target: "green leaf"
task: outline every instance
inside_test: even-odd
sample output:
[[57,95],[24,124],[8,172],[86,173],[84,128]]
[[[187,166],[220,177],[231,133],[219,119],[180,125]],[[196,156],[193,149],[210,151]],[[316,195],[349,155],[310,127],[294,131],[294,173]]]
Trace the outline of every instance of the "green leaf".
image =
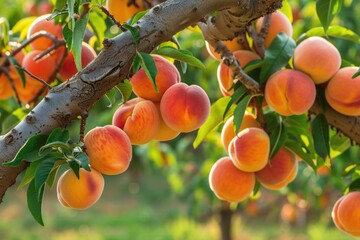
[[343,0],[317,0],[316,5],[316,11],[325,32],[327,32],[328,28],[330,25],[335,16],[340,12],[343,2]]
[[295,41],[284,33],[280,32],[272,42],[268,49],[266,50],[265,54],[264,63],[261,69],[260,76],[260,84],[264,84],[270,75],[279,70],[287,64],[293,55],[296,45]]
[[39,151],[39,155],[43,156],[48,154],[54,149],[59,149],[59,148],[65,153],[69,155],[71,154],[72,150],[68,144],[63,142],[57,141],[53,142],[51,142],[44,145],[40,147]]
[[16,23],[12,29],[13,34],[15,34],[20,33],[19,40],[25,39],[27,35],[28,30],[31,24],[37,17],[35,16],[30,16],[32,17],[27,17],[23,18],[16,22]]
[[139,29],[132,26],[126,23],[122,25],[124,26],[123,27],[128,30],[130,31],[132,37],[136,47],[136,49],[139,41],[140,35]]
[[351,142],[349,138],[341,134],[336,133],[336,131],[332,131],[331,129],[330,134],[330,158],[334,158],[338,156],[344,152],[349,148],[351,147]]
[[48,158],[41,161],[36,170],[34,182],[36,191],[39,191],[41,187],[43,187],[46,181],[47,181],[51,171],[52,170],[54,166],[56,161],[60,159],[59,158],[53,157],[52,158]]
[[29,185],[27,191],[27,202],[28,208],[30,212],[36,221],[43,226],[44,226],[43,220],[42,217],[42,208],[41,210],[42,201],[44,190],[44,185],[37,191],[35,187],[35,182],[36,181],[32,180]]
[[27,168],[23,177],[18,187],[18,189],[19,189],[30,183],[35,177],[35,173],[37,168],[41,161],[35,161],[37,162],[32,162]]
[[51,171],[46,182],[46,184],[50,187],[48,188],[52,189],[56,181],[56,177],[62,163],[60,164],[57,163],[61,162],[65,162],[61,160],[55,163],[55,165]]
[[233,94],[230,96],[231,98],[226,107],[223,114],[223,119],[225,119],[225,117],[228,113],[229,109],[236,103],[245,95],[248,90],[244,85],[242,85],[237,89],[235,90],[234,94]]
[[75,3],[74,0],[67,0],[68,11],[70,20],[71,20],[71,31],[74,32],[75,28],[75,24],[74,11],[74,7]]
[[11,114],[7,115],[5,119],[2,122],[2,130],[3,132],[7,132],[16,126],[27,114],[28,113],[26,109],[22,108],[17,108],[19,109],[14,110]]
[[268,128],[271,129],[270,138],[270,158],[272,158],[281,148],[284,144],[287,138],[286,131],[286,130],[282,122],[281,116],[279,116],[279,121],[277,121],[277,126],[274,128]]
[[55,9],[60,10],[61,10],[66,7],[67,0],[56,0],[55,3]]
[[69,24],[65,24],[62,31],[63,36],[65,41],[66,41],[66,45],[68,49],[71,49],[72,48],[72,44],[73,34],[70,28],[69,29]]
[[1,50],[8,45],[9,39],[9,31],[10,29],[8,20],[4,17],[0,17],[0,50]]
[[190,51],[182,49],[178,49],[170,46],[165,46],[163,47],[162,47],[153,51],[152,53],[175,59],[176,60],[187,63],[187,64],[200,68],[204,70],[205,68],[205,66],[200,60],[193,56],[193,55]]
[[326,36],[338,38],[347,40],[360,44],[360,36],[351,30],[341,26],[336,25],[332,25],[331,27],[330,25],[326,33],[322,27],[316,27],[309,30],[298,38],[297,43],[299,43],[305,39],[312,36],[321,36],[325,37]]
[[3,163],[3,165],[8,166],[13,166],[11,167],[19,166],[22,161],[33,162],[34,162],[41,159],[40,155],[38,154],[39,150],[40,147],[44,144],[45,144],[47,137],[47,135],[41,134],[37,135],[35,135],[29,138],[25,143],[20,149],[13,160],[9,162],[5,163]]
[[317,168],[315,164],[311,155],[305,150],[303,145],[300,142],[292,140],[288,138],[285,142],[284,145],[286,147],[297,155],[302,159],[316,172]]
[[120,92],[122,96],[122,99],[124,103],[129,100],[130,97],[132,93],[132,86],[129,80],[124,80],[124,81],[117,85],[117,88]]
[[[20,77],[21,83],[22,81],[22,86],[25,87],[26,85],[26,81],[24,72],[19,68],[17,68],[20,67],[21,67],[20,63],[18,63],[18,62],[14,57],[10,57],[8,58],[11,65],[15,66],[15,67],[16,72],[17,72]],[[19,66],[17,67],[16,66]]]
[[137,52],[137,56],[139,56],[141,68],[142,68],[148,77],[151,81],[153,85],[156,92],[158,92],[158,88],[156,84],[156,76],[158,72],[153,57],[149,54],[142,52]]
[[197,148],[200,144],[206,137],[209,133],[216,129],[221,123],[223,123],[226,118],[232,114],[235,108],[235,106],[231,107],[225,117],[223,117],[223,114],[225,110],[225,108],[231,99],[230,96],[226,96],[219,99],[211,106],[210,113],[208,118],[204,124],[200,127],[197,133],[197,136],[193,143],[193,148]]
[[250,101],[253,96],[249,95],[248,95],[241,99],[241,100],[237,105],[235,108],[234,113],[234,120],[233,120],[235,128],[235,132],[238,133],[240,129],[242,121],[243,121],[244,115],[247,107]]
[[86,153],[84,152],[80,152],[75,155],[76,159],[80,162],[80,166],[86,170],[89,171],[91,171],[89,165],[89,159]]
[[360,76],[360,66],[358,70],[352,77],[352,78],[356,78],[356,77]]
[[107,29],[107,28],[104,17],[103,18],[102,14],[97,11],[94,11],[94,8],[90,13],[89,19],[89,23],[97,39],[97,41],[99,48],[103,48],[103,44],[102,44],[105,37],[105,33]]
[[146,11],[141,11],[136,13],[130,20],[130,25],[133,25],[134,24],[142,18],[149,10],[144,10]]
[[69,131],[67,129],[61,128],[55,128],[50,134],[48,138],[46,143],[51,143],[57,141],[65,143],[69,140]]
[[350,192],[355,191],[360,191],[360,178],[356,178],[358,179],[353,180],[348,187],[348,191]]
[[292,9],[291,5],[288,0],[283,0],[282,3],[282,7],[280,9],[281,12],[285,14],[291,23],[293,22],[293,16]]
[[72,40],[71,50],[74,56],[74,59],[77,70],[79,71],[82,69],[81,58],[82,44],[86,28],[88,22],[89,14],[85,14],[80,19],[75,22],[75,27],[73,31]]
[[312,122],[312,126],[311,126],[313,138],[314,140],[315,149],[318,155],[324,159],[326,159],[326,157],[330,155],[329,133],[329,126],[325,117],[323,114],[318,114]]
[[79,180],[79,175],[80,165],[75,161],[68,161],[68,163],[70,167],[77,177]]

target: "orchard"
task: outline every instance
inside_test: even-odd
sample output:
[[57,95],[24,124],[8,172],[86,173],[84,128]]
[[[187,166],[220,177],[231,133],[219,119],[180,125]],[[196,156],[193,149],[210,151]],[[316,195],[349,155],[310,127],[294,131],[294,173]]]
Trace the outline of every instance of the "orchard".
[[[97,206],[106,205],[103,195],[108,187],[117,192],[115,182],[127,175],[138,179],[150,171],[150,178],[162,177],[177,197],[185,201],[191,216],[198,220],[215,218],[219,225],[219,234],[201,238],[194,235],[177,239],[237,239],[235,220],[238,215],[243,222],[274,217],[274,209],[283,226],[302,228],[317,223],[311,219],[326,219],[326,229],[332,229],[337,239],[360,237],[360,40],[359,2],[353,0],[265,0],[196,0],[116,0],[32,1],[16,1],[14,11],[0,10],[0,200],[6,207],[8,193],[17,187],[19,192],[26,192],[27,214],[46,229],[48,205],[44,211],[44,204],[51,201],[70,212],[86,212]],[[54,192],[56,198],[48,197],[48,192]],[[156,185],[150,191],[162,191]],[[5,1],[0,7],[7,9]]]

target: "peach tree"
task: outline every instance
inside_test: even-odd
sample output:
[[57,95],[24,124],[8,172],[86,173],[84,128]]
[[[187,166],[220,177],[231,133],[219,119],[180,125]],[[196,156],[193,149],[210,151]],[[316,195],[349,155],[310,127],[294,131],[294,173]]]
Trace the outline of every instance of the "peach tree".
[[[254,1],[246,0],[203,1],[173,0],[161,1],[139,0],[105,1],[53,0],[51,12],[38,17],[24,17],[10,27],[6,18],[1,18],[0,44],[1,56],[0,74],[1,122],[0,153],[0,191],[1,199],[20,173],[25,171],[19,186],[27,186],[29,210],[39,223],[43,224],[41,209],[44,188],[57,185],[58,199],[64,206],[79,209],[90,207],[99,199],[104,185],[102,174],[113,175],[120,174],[131,167],[132,152],[145,154],[161,166],[179,164],[173,158],[203,157],[207,161],[197,161],[187,173],[192,182],[185,192],[195,192],[196,200],[223,203],[238,203],[255,196],[264,188],[275,190],[283,189],[293,182],[297,175],[301,159],[315,172],[324,166],[331,170],[339,163],[331,160],[346,151],[351,145],[360,143],[359,101],[360,97],[360,73],[354,52],[359,47],[360,37],[352,30],[341,25],[340,11],[348,9],[355,1],[319,0],[309,5],[315,13],[307,24],[297,16],[301,1],[281,0]],[[336,226],[351,235],[359,236],[359,224],[354,217],[360,210],[357,203],[359,184],[358,160],[354,158],[337,168],[342,174],[332,174],[342,182],[340,188],[346,194],[334,207],[333,216]],[[103,121],[103,127],[95,127],[98,123],[86,123],[94,108],[98,119],[104,110],[93,106],[104,98],[108,99],[113,116]],[[341,50],[347,42],[355,45],[349,55]],[[172,140],[171,145],[181,153],[175,155],[164,142]],[[70,169],[57,177],[61,165]],[[95,125],[90,131],[84,131],[89,124]],[[180,167],[176,167],[179,175],[184,174]],[[177,146],[185,143],[183,150]],[[77,127],[68,127],[75,122]]]

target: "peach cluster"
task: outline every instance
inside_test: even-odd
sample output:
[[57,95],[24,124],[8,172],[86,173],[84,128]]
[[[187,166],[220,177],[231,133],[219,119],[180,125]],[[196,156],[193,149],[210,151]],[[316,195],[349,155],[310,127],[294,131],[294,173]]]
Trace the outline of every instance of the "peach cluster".
[[359,206],[360,198],[360,191],[352,191],[341,197],[335,204],[332,211],[332,217],[333,221],[337,228],[341,230],[354,237],[360,237],[360,217],[359,219],[360,211],[360,204]]
[[295,179],[298,168],[298,162],[295,157],[295,154],[283,147],[270,159],[270,139],[268,135],[260,126],[253,114],[246,112],[238,133],[235,132],[233,117],[229,118],[224,125],[221,134],[221,138],[223,145],[229,156],[222,158],[215,162],[210,171],[209,178],[209,184],[211,189],[219,199],[231,202],[238,202],[243,200],[250,196],[254,187],[255,179],[264,187],[268,189],[275,190],[283,188]]

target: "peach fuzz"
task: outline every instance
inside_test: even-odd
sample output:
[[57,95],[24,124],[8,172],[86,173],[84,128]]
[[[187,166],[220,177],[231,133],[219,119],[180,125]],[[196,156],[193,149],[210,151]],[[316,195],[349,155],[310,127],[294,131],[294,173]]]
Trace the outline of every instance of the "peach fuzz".
[[132,85],[134,93],[139,97],[156,102],[160,102],[161,99],[166,90],[171,86],[181,81],[180,75],[176,67],[169,61],[163,57],[156,55],[152,55],[158,72],[155,79],[156,85],[158,89],[158,93],[155,89],[152,82],[148,77],[143,69],[141,69],[137,72],[131,77],[130,82]]
[[[27,35],[27,39],[29,39],[35,34],[41,31],[43,31],[59,39],[63,39],[62,30],[62,26],[57,24],[56,25],[54,20],[49,20],[48,22],[47,18],[51,15],[50,14],[47,14],[37,17],[34,22],[32,22],[28,30]],[[30,45],[33,49],[38,50],[45,50],[49,48],[49,47],[53,45],[53,41],[49,38],[42,36],[33,41]]]
[[325,82],[329,80],[339,69],[341,65],[341,56],[337,48],[328,41],[321,37],[314,36],[306,39],[299,44],[295,49],[293,59],[294,68],[305,73],[311,77],[315,84],[320,84]]
[[359,204],[360,200],[360,191],[355,191],[347,193],[344,198],[341,200],[335,213],[336,216],[336,213],[340,224],[340,230],[342,226],[344,230],[349,234],[355,237],[360,237],[360,208]]
[[[227,119],[222,129],[221,134],[221,141],[223,145],[225,150],[228,151],[228,146],[231,141],[236,135],[234,123],[233,121],[234,117],[232,115],[231,117]],[[240,128],[239,127],[239,132],[244,129],[250,127],[260,127],[260,125],[256,120],[256,116],[246,111],[243,118]]]
[[133,145],[140,145],[145,144],[152,140],[158,133],[160,125],[160,118],[159,113],[155,105],[152,101],[139,98],[135,98],[120,106],[116,111],[113,116],[112,124],[124,130]]
[[210,188],[219,199],[224,200],[230,202],[239,202],[249,197],[252,192],[255,185],[255,178],[254,173],[244,172],[235,167],[229,157],[223,157],[216,161],[210,170],[209,179]]
[[[78,72],[78,71],[75,64],[74,57],[73,53],[69,51],[63,62],[59,70],[59,74],[61,78],[61,79],[65,80],[70,78]],[[84,42],[82,43],[81,58],[81,64],[83,68],[89,64],[96,56],[97,55],[93,48],[88,44]],[[60,56],[61,58],[61,54],[59,54]]]
[[[269,26],[267,34],[265,38],[265,48],[270,48],[268,47],[272,44],[271,43],[280,32],[284,32],[287,36],[292,37],[293,31],[292,25],[290,21],[285,14],[278,10],[271,14]],[[263,21],[263,17],[262,17],[257,20],[256,24],[256,28],[257,32],[260,32],[262,25]]]
[[183,132],[190,132],[195,130],[199,128],[207,119],[209,115],[210,111],[210,101],[205,91],[200,87],[196,85],[188,85],[184,83],[177,83],[169,88],[164,94],[160,103],[160,107],[161,115],[164,121],[168,126],[176,131]]
[[60,203],[64,206],[69,207],[74,209],[83,210],[88,208],[95,204],[98,200],[102,194],[104,187],[104,179],[102,174],[93,169],[89,172],[80,167],[79,172],[79,179],[71,169],[68,170],[61,175],[58,181],[57,186],[57,196]]
[[234,165],[239,169],[246,172],[255,172],[260,170],[265,167],[268,162],[270,149],[270,139],[267,133],[263,129],[254,127],[250,127],[243,130],[238,133],[236,137],[230,142],[228,151],[231,159]]
[[[224,41],[222,41],[231,52],[238,51],[236,50],[241,50],[243,49],[242,45],[238,42],[238,38],[233,38],[235,39]],[[206,49],[210,56],[216,60],[220,61],[221,59],[221,57],[210,44],[206,41],[205,42]]]
[[[217,72],[217,77],[220,89],[220,90],[224,96],[228,96],[233,94],[234,90],[230,88],[232,88],[234,79],[233,78],[231,69],[222,62],[218,65]],[[232,53],[234,54],[234,55],[240,64],[241,67],[243,68],[250,62],[254,60],[260,59],[260,57],[255,53],[251,51],[245,50],[239,50]]]
[[265,88],[265,99],[268,105],[274,109],[278,113],[285,116],[296,115],[300,115],[306,113],[314,103],[316,96],[316,88],[314,83],[311,78],[302,72],[290,69],[286,69],[284,70],[280,70],[271,75],[267,81]]
[[255,172],[256,177],[259,182],[265,187],[270,186],[275,186],[285,181],[294,173],[294,169],[298,163],[296,159],[295,154],[285,148],[281,148],[270,160],[268,164],[264,168],[259,171]]
[[344,67],[339,70],[330,80],[325,90],[325,95],[326,99],[330,106],[340,113],[350,116],[360,116],[360,76],[353,78],[351,77],[358,71],[358,67]]
[[115,126],[109,125],[102,127],[97,127],[91,130],[86,134],[84,138],[84,142],[89,159],[89,162],[92,168],[98,171],[103,174],[114,175],[122,173],[128,169],[132,156],[132,148],[131,143],[129,138],[123,130]]
[[158,134],[154,137],[155,140],[162,141],[168,141],[173,139],[177,137],[180,133],[180,132],[173,129],[168,126],[164,121],[161,115],[160,108],[160,103],[155,103],[156,106],[158,110],[160,117],[160,125]]

